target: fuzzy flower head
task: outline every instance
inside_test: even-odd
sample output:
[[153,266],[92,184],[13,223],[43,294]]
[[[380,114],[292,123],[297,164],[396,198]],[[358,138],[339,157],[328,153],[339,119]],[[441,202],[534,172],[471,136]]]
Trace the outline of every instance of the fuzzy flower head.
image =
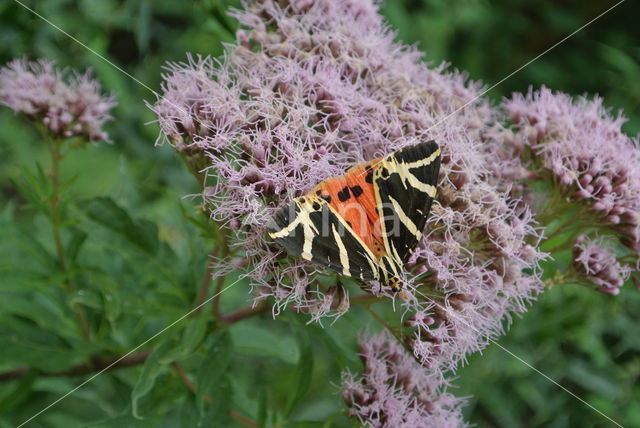
[[[321,180],[344,173],[349,167],[423,141],[436,140],[443,152],[438,201],[434,203],[428,229],[408,265],[410,282],[405,284],[409,298],[408,311],[420,311],[437,321],[413,330],[412,352],[423,362],[443,372],[456,366],[467,353],[481,349],[490,337],[502,332],[502,321],[511,311],[522,311],[541,288],[535,267],[541,256],[530,212],[490,182],[492,172],[485,167],[494,160],[483,152],[483,132],[497,120],[498,113],[479,97],[482,87],[445,66],[428,67],[416,49],[397,43],[377,11],[377,3],[367,0],[265,1],[248,3],[236,16],[241,26],[236,42],[219,63],[207,58],[192,58],[185,64],[170,64],[165,75],[164,96],[154,108],[167,141],[179,151],[194,150],[207,156],[206,172],[216,180],[204,191],[214,219],[236,230],[235,247],[248,261],[246,275],[251,277],[257,297],[275,296],[276,311],[289,302],[318,319],[325,315],[338,315],[348,309],[348,296],[327,284],[326,271],[303,260],[293,260],[267,238],[266,224],[279,208],[312,189]],[[469,106],[442,123],[442,119],[473,99]]]
[[619,294],[620,288],[628,278],[631,271],[629,267],[623,266],[619,263],[611,249],[606,247],[602,241],[589,240],[586,236],[582,235],[577,240],[574,250],[574,264],[578,272],[586,279],[597,286],[597,290],[606,294],[615,295]]
[[31,62],[18,58],[0,69],[0,103],[36,122],[40,123],[54,136],[60,138],[79,137],[94,141],[108,139],[107,135],[103,128],[104,123],[111,118],[108,112],[116,105],[115,98],[101,94],[100,84],[91,77],[90,70],[83,74],[75,73],[68,79],[63,78],[66,73],[55,68],[55,63],[45,60]]
[[511,137],[512,143],[521,148],[530,147],[535,161],[541,165],[544,174],[550,173],[554,183],[562,189],[563,194],[571,200],[587,206],[593,219],[601,224],[603,229],[613,232],[620,238],[621,243],[640,256],[640,167],[640,150],[638,143],[622,132],[621,128],[625,120],[622,116],[612,116],[604,106],[601,98],[596,97],[592,100],[582,97],[575,101],[566,94],[553,92],[544,86],[537,92],[530,91],[527,95],[515,95],[504,103],[504,107],[514,126],[514,132]]
[[356,418],[365,426],[375,428],[389,427],[410,428],[424,428],[428,427],[447,428],[456,428],[466,426],[462,419],[461,408],[465,401],[446,392],[445,387],[431,379],[425,370],[400,346],[396,340],[385,333],[364,337],[359,340],[360,353],[365,371],[360,377],[348,372],[342,374],[342,394],[351,416]]

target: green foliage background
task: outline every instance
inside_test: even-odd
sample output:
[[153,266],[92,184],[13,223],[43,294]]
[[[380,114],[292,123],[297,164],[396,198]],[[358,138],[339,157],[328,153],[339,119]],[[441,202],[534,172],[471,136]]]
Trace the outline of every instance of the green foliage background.
[[[52,58],[61,65],[82,69],[91,66],[102,85],[117,96],[119,103],[108,129],[113,143],[86,147],[65,158],[63,177],[73,182],[65,191],[69,222],[64,236],[80,291],[68,297],[57,285],[65,274],[56,266],[49,222],[37,209],[38,198],[46,192],[38,168],[48,170],[47,151],[34,128],[5,108],[0,109],[0,373],[28,365],[31,369],[19,380],[0,382],[0,426],[13,426],[25,420],[88,377],[43,375],[64,371],[94,355],[119,356],[189,310],[206,269],[207,255],[215,240],[210,226],[196,218],[193,201],[182,196],[198,192],[197,184],[169,146],[153,147],[159,130],[143,100],[153,101],[152,93],[11,0],[0,3],[0,64],[20,56]],[[103,374],[37,418],[30,426],[239,426],[243,424],[290,426],[349,426],[337,387],[341,368],[359,369],[354,344],[358,331],[371,325],[361,308],[355,308],[330,328],[300,327],[304,319],[286,315],[274,320],[266,313],[210,334],[211,317],[190,317],[142,349],[158,349],[146,364]],[[640,297],[629,283],[618,297],[612,298],[573,286],[557,287],[545,293],[526,315],[516,320],[500,343],[624,426],[640,426],[640,334]],[[595,0],[422,0],[389,0],[382,9],[402,41],[419,44],[431,62],[446,61],[491,86],[615,3]],[[52,0],[27,3],[48,19],[156,91],[164,62],[185,60],[185,52],[220,55],[223,43],[232,41],[236,23],[224,14],[231,2],[216,0],[181,2],[170,0]],[[640,131],[640,38],[636,22],[640,5],[628,1],[500,85],[488,95],[494,99],[541,84],[573,94],[600,93],[614,109],[623,108],[630,121],[625,128],[631,135]],[[457,395],[470,395],[467,420],[480,426],[608,426],[608,421],[494,345],[480,355],[474,355],[459,373]],[[84,343],[67,299],[90,308],[94,339]],[[241,282],[225,293],[221,308],[226,313],[247,304],[247,285]],[[192,394],[171,365],[176,361],[200,389]],[[243,417],[228,418],[229,408]]]

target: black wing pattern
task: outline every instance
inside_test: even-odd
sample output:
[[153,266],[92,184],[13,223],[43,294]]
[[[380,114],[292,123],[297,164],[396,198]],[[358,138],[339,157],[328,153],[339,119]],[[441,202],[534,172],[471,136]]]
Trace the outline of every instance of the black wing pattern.
[[330,268],[343,275],[366,281],[379,280],[376,258],[366,246],[345,222],[330,206],[324,199],[311,196],[304,196],[295,199],[290,205],[285,207],[277,213],[267,226],[270,237],[294,255],[298,255],[305,259]]
[[379,213],[385,246],[389,254],[401,265],[407,261],[421,238],[431,207],[432,202],[436,194],[436,187],[440,166],[440,149],[435,142],[429,141],[394,152],[384,158],[374,172],[374,182],[377,195]]

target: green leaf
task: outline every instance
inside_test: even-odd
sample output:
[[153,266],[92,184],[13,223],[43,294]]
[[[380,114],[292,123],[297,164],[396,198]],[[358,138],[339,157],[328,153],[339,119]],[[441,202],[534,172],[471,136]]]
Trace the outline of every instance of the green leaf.
[[261,428],[265,427],[266,422],[268,413],[267,410],[267,392],[266,388],[262,387],[260,391],[259,398],[257,415],[257,419],[256,424]]
[[609,379],[595,371],[582,362],[578,362],[569,366],[567,376],[574,382],[580,385],[591,392],[607,397],[614,401],[618,398],[620,391],[619,387]]
[[69,296],[69,305],[72,306],[78,303],[86,307],[98,310],[102,310],[102,301],[99,294],[92,290],[84,289],[73,291],[73,293]]
[[137,22],[135,34],[136,38],[136,43],[141,52],[147,52],[148,50],[151,37],[150,31],[152,10],[151,3],[149,0],[140,0]]
[[158,377],[166,370],[166,366],[175,361],[180,352],[180,350],[173,338],[169,338],[159,345],[151,355],[145,362],[142,372],[137,381],[131,393],[132,415],[138,419],[144,419],[139,413],[139,408],[140,400],[152,391]]
[[51,182],[40,165],[36,163],[36,173],[32,173],[26,165],[21,168],[22,176],[22,180],[12,180],[14,185],[26,200],[27,199],[35,209],[48,215],[50,215],[50,206],[47,199],[50,197],[51,189],[50,184]]
[[11,262],[12,267],[23,266],[33,266],[35,261],[46,273],[59,270],[56,258],[33,236],[19,228],[14,224],[10,222],[4,222],[0,224],[0,242],[2,246],[0,249],[0,254],[5,255],[0,262],[0,266],[9,264]]
[[78,255],[81,248],[86,241],[88,236],[87,233],[80,229],[73,227],[75,228],[70,228],[71,237],[67,246],[67,251],[69,261],[73,263],[77,260]]
[[[179,203],[179,207],[183,217],[190,223],[197,227],[202,232],[203,236],[208,237],[217,237],[218,233],[214,222],[210,221],[209,219],[202,215],[194,216],[189,213],[183,203]],[[193,207],[190,208],[193,209]]]
[[236,351],[246,355],[266,357],[274,357],[289,364],[296,364],[299,358],[299,353],[294,340],[289,337],[278,336],[268,329],[264,327],[259,326],[254,323],[238,323],[233,325],[229,328]]
[[331,354],[335,357],[335,361],[343,371],[346,367],[357,367],[360,363],[353,351],[342,341],[336,332],[336,329],[326,328],[316,325],[312,325],[308,327],[313,329],[314,333],[319,335],[327,345]]
[[119,234],[135,245],[147,252],[153,254],[157,252],[159,245],[158,232],[157,227],[154,223],[144,220],[133,220],[126,211],[109,198],[103,197],[97,197],[80,204],[90,219]]
[[229,395],[223,395],[220,389],[226,381],[229,366],[233,352],[233,347],[229,333],[226,329],[215,332],[206,340],[206,353],[197,372],[198,387],[197,396],[197,403],[200,413],[204,414],[206,396],[212,397],[214,406],[229,406]]
[[29,370],[18,382],[15,388],[5,397],[0,402],[0,413],[4,413],[8,410],[16,406],[27,398],[31,392],[34,383],[38,376],[37,370]]
[[62,371],[76,364],[83,362],[93,349],[84,345],[80,338],[72,350],[65,342],[52,332],[48,331],[33,323],[17,317],[1,314],[0,319],[0,348],[2,352],[2,361],[6,364],[27,365],[48,372]]
[[75,319],[71,317],[69,308],[55,296],[54,290],[47,290],[46,294],[41,293],[4,291],[0,300],[0,313],[7,315],[11,314],[34,322],[39,328],[49,332],[52,336],[73,337],[78,333],[78,327]]
[[195,318],[189,318],[182,337],[182,341],[180,347],[182,355],[186,356],[192,353],[203,341],[208,331],[208,318],[202,315]]
[[294,374],[293,387],[284,411],[284,417],[288,419],[296,406],[306,393],[310,386],[313,368],[313,355],[311,341],[309,334],[309,330],[304,327],[300,322],[297,317],[292,316],[290,325],[296,337],[300,354]]

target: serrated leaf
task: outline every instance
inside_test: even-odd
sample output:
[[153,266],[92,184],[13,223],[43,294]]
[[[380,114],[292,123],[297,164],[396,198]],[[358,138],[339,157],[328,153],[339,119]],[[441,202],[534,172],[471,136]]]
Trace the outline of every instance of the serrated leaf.
[[292,391],[284,411],[284,417],[288,419],[296,406],[306,393],[310,387],[313,368],[313,355],[311,341],[308,329],[305,328],[296,317],[291,317],[292,321],[290,325],[296,337],[300,354],[294,374],[293,387]]
[[70,317],[67,307],[63,306],[58,299],[53,298],[51,295],[28,292],[16,292],[4,291],[0,300],[0,313],[16,315],[24,319],[31,320],[42,329],[48,330],[51,335],[55,331],[58,335],[63,336],[67,335],[73,337],[77,332],[77,324],[74,319]]
[[22,175],[22,180],[12,180],[13,183],[23,197],[30,202],[35,209],[48,215],[50,214],[50,206],[47,201],[51,191],[50,186],[51,182],[40,165],[36,163],[36,173],[31,172],[27,166],[23,166],[21,169]]

